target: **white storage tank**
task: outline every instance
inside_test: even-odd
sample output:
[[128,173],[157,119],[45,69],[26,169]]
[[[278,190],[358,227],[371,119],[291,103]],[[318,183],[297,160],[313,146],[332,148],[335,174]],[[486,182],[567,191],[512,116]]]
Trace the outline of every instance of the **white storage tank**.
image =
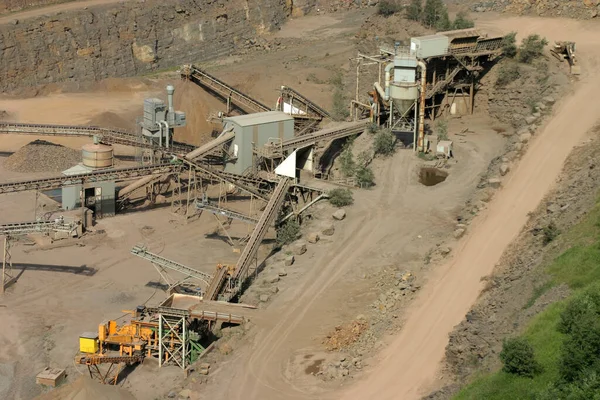
[[87,144],[82,147],[83,165],[92,168],[108,168],[113,166],[114,157],[113,156],[113,150],[112,146],[105,145],[101,144]]

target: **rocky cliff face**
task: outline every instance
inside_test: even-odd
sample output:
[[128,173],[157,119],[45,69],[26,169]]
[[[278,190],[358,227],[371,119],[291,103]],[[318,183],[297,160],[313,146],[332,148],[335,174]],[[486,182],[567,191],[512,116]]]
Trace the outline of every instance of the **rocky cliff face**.
[[19,87],[36,85],[68,80],[96,80],[104,78],[129,76],[172,67],[185,63],[200,62],[230,54],[248,39],[277,28],[292,12],[292,3],[288,0],[183,0],[165,2],[152,0],[139,2],[129,2],[104,8],[84,10],[24,21],[20,23],[0,26],[0,90],[12,90]]

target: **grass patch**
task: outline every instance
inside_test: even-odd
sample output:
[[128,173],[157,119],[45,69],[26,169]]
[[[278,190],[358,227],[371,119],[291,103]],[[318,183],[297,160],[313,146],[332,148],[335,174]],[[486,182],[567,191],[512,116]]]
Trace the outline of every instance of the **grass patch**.
[[557,379],[559,375],[558,367],[559,351],[564,335],[558,332],[556,328],[560,319],[560,315],[565,307],[566,300],[549,306],[545,311],[534,318],[524,335],[534,349],[536,357],[543,368],[542,372],[533,378],[522,377],[501,371],[493,374],[481,376],[456,396],[455,400],[481,400],[534,399],[536,394],[540,392]]
[[540,285],[534,287],[534,290],[531,296],[526,304],[523,308],[523,309],[527,309],[533,306],[539,297],[540,297],[551,288],[555,286],[555,283],[552,281],[548,281]]
[[541,399],[551,385],[560,384],[559,370],[562,347],[567,335],[559,332],[558,328],[562,313],[575,296],[579,296],[585,289],[596,290],[591,285],[600,285],[600,206],[598,202],[583,220],[556,239],[560,247],[568,249],[554,259],[545,269],[552,279],[536,287],[525,308],[531,307],[539,297],[554,285],[566,284],[574,291],[569,298],[551,305],[532,320],[522,336],[532,345],[536,359],[542,367],[542,372],[532,378],[521,377],[501,371],[480,376],[455,396],[456,400],[475,399],[497,400],[512,399]]

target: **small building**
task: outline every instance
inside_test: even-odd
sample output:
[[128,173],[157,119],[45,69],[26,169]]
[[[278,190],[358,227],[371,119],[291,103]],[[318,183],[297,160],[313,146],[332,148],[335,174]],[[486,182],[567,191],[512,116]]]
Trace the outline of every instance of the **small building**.
[[225,171],[228,172],[242,175],[247,169],[252,167],[254,155],[253,149],[259,149],[269,142],[277,143],[294,137],[294,118],[286,113],[278,111],[270,111],[258,113],[224,118],[224,130],[232,128],[235,134],[232,144],[230,148],[230,152],[233,158],[225,164]]
[[[94,182],[84,186],[79,184],[68,186],[62,188],[62,209],[67,210],[78,209],[82,207],[81,200],[83,195],[84,202],[83,206],[92,210],[95,218],[99,219],[105,217],[114,216],[116,207],[115,202],[116,185],[114,181],[104,181],[102,182]],[[63,175],[70,176],[94,171],[94,169],[80,164],[62,172]]]
[[448,53],[449,46],[450,42],[447,36],[439,34],[438,34],[424,36],[411,38],[410,49],[410,54],[416,56],[417,58],[424,59],[431,57],[436,57],[444,55]]

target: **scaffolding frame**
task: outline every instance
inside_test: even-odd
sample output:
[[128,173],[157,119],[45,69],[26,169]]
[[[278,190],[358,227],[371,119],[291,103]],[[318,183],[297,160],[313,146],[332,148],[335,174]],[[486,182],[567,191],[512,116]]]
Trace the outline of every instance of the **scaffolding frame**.
[[185,312],[178,314],[161,312],[159,315],[159,322],[158,326],[159,332],[159,368],[166,364],[175,364],[185,370],[190,361],[190,345],[189,341],[187,316]]

